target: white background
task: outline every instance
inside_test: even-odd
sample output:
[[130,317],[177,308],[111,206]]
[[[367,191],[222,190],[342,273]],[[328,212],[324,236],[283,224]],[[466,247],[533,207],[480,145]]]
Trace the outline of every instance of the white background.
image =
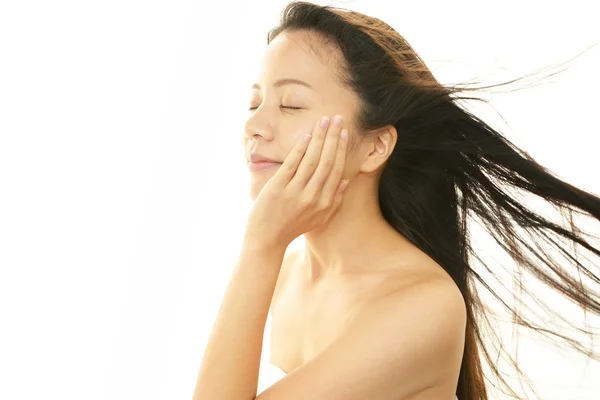
[[[0,399],[120,400],[191,399],[205,343],[236,257],[250,204],[247,175],[240,140],[255,70],[266,44],[267,30],[276,24],[285,1],[2,1],[0,16]],[[546,2],[540,1],[483,2],[479,1],[428,2],[371,0],[344,2],[343,6],[379,17],[403,34],[444,84],[472,79],[491,84],[565,62],[600,40],[595,1]],[[547,79],[543,85],[491,98],[491,104],[508,121],[508,128],[491,107],[481,107],[479,114],[572,184],[600,194],[597,153],[600,131],[598,127],[600,52],[599,45],[573,61],[567,71]],[[582,377],[583,358],[554,353],[533,341],[520,348],[520,363],[544,399],[597,399],[600,395],[600,367],[592,362]]]

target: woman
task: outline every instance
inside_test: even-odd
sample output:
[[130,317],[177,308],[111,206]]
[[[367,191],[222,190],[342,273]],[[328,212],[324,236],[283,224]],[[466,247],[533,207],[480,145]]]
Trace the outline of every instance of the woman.
[[[470,247],[467,216],[475,217],[517,263],[520,271],[528,272],[595,314],[600,314],[599,294],[564,271],[582,273],[598,283],[600,278],[578,261],[585,250],[600,255],[576,226],[562,227],[538,214],[510,196],[508,190],[521,189],[542,197],[562,210],[600,217],[600,198],[562,182],[478,118],[456,105],[461,89],[441,86],[405,40],[385,23],[362,14],[298,1],[285,7],[280,26],[270,32],[262,66],[253,91],[244,139],[251,175],[251,194],[255,203],[248,222],[243,247],[206,348],[193,399],[246,400],[310,399],[479,400],[488,399],[480,354],[504,383],[494,365],[495,357],[484,345],[481,329],[486,318],[474,284],[478,283],[502,300],[475,270],[468,256],[478,256]],[[272,363],[287,374],[256,397],[264,328],[270,309],[272,313]],[[536,253],[530,243],[549,243],[570,256],[571,270],[559,270],[548,255]],[[288,244],[302,234],[307,244],[302,252],[286,252]],[[565,338],[547,326],[538,331]],[[558,243],[566,238],[577,252]],[[523,318],[519,324],[538,329]],[[508,311],[523,317],[505,302]]]

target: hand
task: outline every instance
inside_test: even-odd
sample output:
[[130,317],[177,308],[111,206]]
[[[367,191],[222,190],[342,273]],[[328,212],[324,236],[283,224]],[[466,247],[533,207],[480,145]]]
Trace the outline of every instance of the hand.
[[342,138],[342,120],[340,115],[339,126],[325,117],[317,123],[311,135],[301,138],[270,180],[266,183],[257,197],[249,217],[245,239],[269,246],[281,246],[285,249],[298,236],[327,222],[339,207],[348,180],[340,181],[343,175],[348,141],[347,130],[343,130],[346,137]]

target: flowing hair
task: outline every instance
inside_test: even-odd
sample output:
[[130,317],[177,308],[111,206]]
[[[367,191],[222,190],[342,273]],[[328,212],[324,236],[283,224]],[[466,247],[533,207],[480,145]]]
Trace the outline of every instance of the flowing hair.
[[[488,102],[469,93],[518,81],[477,88],[466,85],[441,85],[415,51],[400,34],[381,20],[354,11],[304,2],[291,2],[283,10],[279,25],[268,32],[268,44],[283,31],[304,31],[316,34],[320,43],[335,45],[344,55],[337,70],[340,81],[358,94],[361,102],[355,125],[360,136],[388,125],[394,126],[398,133],[397,142],[382,173],[379,188],[379,204],[385,218],[398,232],[433,259],[452,277],[465,299],[467,314],[465,346],[456,394],[460,400],[488,400],[486,381],[492,382],[485,372],[482,359],[511,396],[520,398],[499,371],[494,353],[503,354],[510,364],[524,377],[515,360],[504,350],[500,338],[490,320],[494,313],[483,300],[494,301],[509,315],[514,326],[522,326],[547,337],[560,338],[577,350],[599,361],[599,356],[569,335],[559,332],[548,324],[525,317],[521,308],[535,314],[535,309],[562,321],[568,321],[534,294],[528,279],[533,278],[583,311],[587,321],[587,311],[600,316],[599,290],[600,274],[588,256],[600,256],[599,246],[589,242],[600,239],[575,224],[574,216],[600,220],[600,198],[563,181],[494,129],[460,105],[461,101],[470,100]],[[471,239],[483,237],[478,233],[489,234],[508,260],[493,269],[485,261]],[[525,204],[530,195],[560,214],[559,222],[540,214],[540,207]],[[499,268],[503,267],[514,287],[510,288],[502,279]],[[580,332],[593,336],[594,331],[571,323]],[[514,265],[513,271],[506,264]]]

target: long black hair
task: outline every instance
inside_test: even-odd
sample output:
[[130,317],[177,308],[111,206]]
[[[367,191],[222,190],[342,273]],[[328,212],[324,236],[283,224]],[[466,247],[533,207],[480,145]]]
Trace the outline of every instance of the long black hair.
[[[570,337],[524,316],[520,308],[533,309],[530,305],[534,303],[547,314],[564,319],[523,286],[524,279],[534,278],[584,310],[600,316],[599,290],[600,273],[592,269],[588,256],[600,256],[600,250],[589,242],[600,239],[580,229],[575,223],[574,216],[600,218],[600,198],[561,180],[498,132],[460,105],[462,100],[486,101],[467,93],[514,82],[477,88],[466,85],[441,85],[401,34],[380,20],[357,12],[305,2],[291,2],[282,12],[280,25],[268,32],[268,44],[283,31],[306,31],[316,33],[323,42],[336,45],[343,55],[340,80],[357,93],[362,103],[354,123],[359,133],[372,132],[387,125],[393,125],[398,133],[396,145],[382,173],[379,188],[379,203],[385,219],[399,232],[443,267],[461,290],[467,307],[466,339],[457,392],[460,400],[487,400],[488,393],[482,359],[512,396],[519,396],[505,380],[496,365],[495,353],[503,350],[502,344],[494,352],[489,346],[501,343],[490,322],[492,313],[482,299],[486,293],[507,311],[515,324],[526,327],[543,335],[557,337],[591,357],[599,359],[598,355]],[[494,289],[492,279],[505,287],[496,270],[492,269],[472,244],[472,231],[478,227],[484,229],[517,267],[510,274],[518,290],[508,289],[520,305],[511,305],[507,295]],[[531,194],[560,212],[560,221],[554,221],[527,205],[523,196]],[[577,327],[582,332],[593,336],[593,331]],[[510,361],[523,376],[514,359],[508,355]]]

